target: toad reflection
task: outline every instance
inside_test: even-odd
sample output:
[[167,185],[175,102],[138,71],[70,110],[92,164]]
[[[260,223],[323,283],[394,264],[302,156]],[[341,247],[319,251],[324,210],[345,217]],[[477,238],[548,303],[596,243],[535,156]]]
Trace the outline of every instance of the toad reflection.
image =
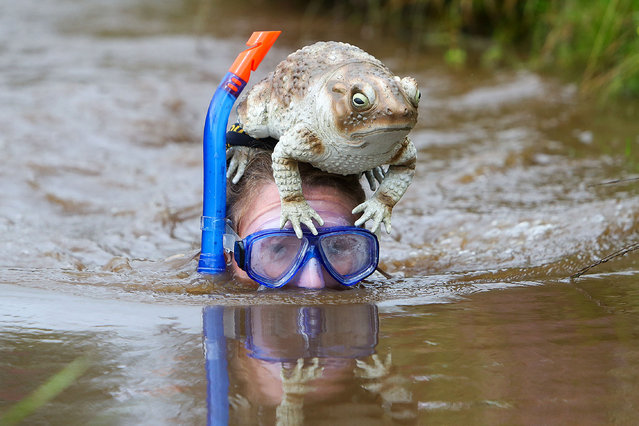
[[414,421],[417,406],[407,388],[407,379],[391,373],[391,355],[379,357],[374,353],[377,343],[378,319],[376,306],[365,304],[349,305],[303,306],[287,305],[260,305],[236,307],[206,307],[203,313],[209,402],[209,424],[274,424],[303,424],[304,419],[355,419],[360,413],[362,421],[381,418]]

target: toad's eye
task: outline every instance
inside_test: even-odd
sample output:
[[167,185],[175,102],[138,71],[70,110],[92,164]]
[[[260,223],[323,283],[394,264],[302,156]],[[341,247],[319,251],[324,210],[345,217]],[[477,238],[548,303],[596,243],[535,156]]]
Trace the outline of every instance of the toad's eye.
[[421,98],[421,93],[418,88],[417,83],[412,77],[405,77],[400,80],[400,82],[403,90],[409,100],[413,106],[417,107]]
[[371,104],[371,103],[368,97],[362,93],[355,93],[352,98],[352,104],[356,109],[361,110],[368,108]]

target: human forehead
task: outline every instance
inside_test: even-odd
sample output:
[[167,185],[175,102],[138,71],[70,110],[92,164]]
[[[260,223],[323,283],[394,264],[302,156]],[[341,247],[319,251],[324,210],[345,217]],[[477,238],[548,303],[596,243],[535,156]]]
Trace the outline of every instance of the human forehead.
[[[266,182],[258,192],[259,195],[247,203],[243,216],[238,219],[238,234],[243,238],[259,230],[280,227],[281,202],[277,188],[274,182]],[[352,225],[356,218],[351,212],[356,203],[341,191],[335,188],[327,186],[304,186],[303,192],[307,201],[311,207],[317,211],[324,221],[324,226],[341,226]]]

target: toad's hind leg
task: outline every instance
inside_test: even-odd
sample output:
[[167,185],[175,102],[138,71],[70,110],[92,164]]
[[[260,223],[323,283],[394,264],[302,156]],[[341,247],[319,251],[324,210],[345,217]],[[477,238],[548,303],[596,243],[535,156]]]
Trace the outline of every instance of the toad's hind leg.
[[227,170],[226,178],[231,179],[233,184],[236,184],[241,179],[248,164],[255,153],[257,149],[243,146],[228,147],[226,152]]
[[353,210],[353,214],[362,213],[361,217],[355,222],[355,226],[360,226],[368,220],[372,220],[371,230],[375,232],[379,226],[383,223],[388,234],[391,230],[391,217],[392,209],[405,193],[415,173],[416,161],[416,150],[409,138],[405,138],[393,157],[386,175],[372,198],[359,205]]
[[[381,184],[385,176],[385,171],[381,166],[377,166],[372,169],[364,172],[363,173],[365,177],[372,192],[376,190],[378,184]],[[361,173],[360,176],[361,178]]]

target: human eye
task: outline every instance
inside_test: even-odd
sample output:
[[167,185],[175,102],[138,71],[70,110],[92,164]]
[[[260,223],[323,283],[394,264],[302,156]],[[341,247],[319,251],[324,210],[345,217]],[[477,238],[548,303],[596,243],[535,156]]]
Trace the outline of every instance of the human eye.
[[281,242],[276,242],[278,243],[274,243],[267,248],[269,256],[274,259],[278,259],[285,256],[290,248],[290,247],[285,244]]
[[262,276],[274,278],[278,277],[285,273],[295,261],[301,246],[301,241],[294,235],[290,236],[274,235],[254,240],[251,251],[251,269],[255,272]]
[[263,243],[261,248],[264,259],[267,259],[274,262],[289,260],[296,255],[300,245],[299,240],[294,236],[279,236],[269,238]]
[[326,239],[323,245],[324,250],[329,254],[338,256],[349,253],[357,248],[358,242],[355,238],[345,235],[344,235]]

